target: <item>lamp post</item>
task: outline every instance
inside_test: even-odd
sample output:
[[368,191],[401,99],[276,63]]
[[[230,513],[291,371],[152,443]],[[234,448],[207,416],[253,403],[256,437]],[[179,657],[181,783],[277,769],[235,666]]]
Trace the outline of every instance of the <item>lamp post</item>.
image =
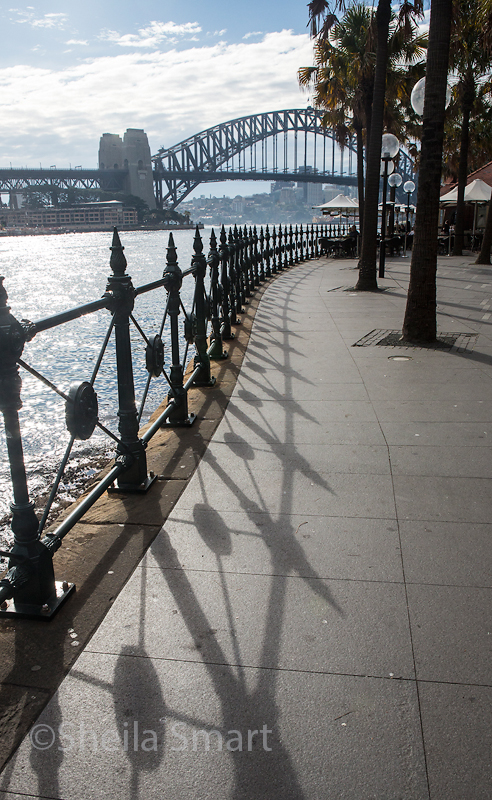
[[407,237],[409,221],[410,196],[415,190],[415,183],[409,179],[403,186],[403,190],[407,193],[406,214],[405,234],[404,245],[404,257],[407,257],[406,253],[407,249]]
[[[390,188],[390,207],[389,230],[389,234],[392,239],[394,236],[394,224],[395,222],[394,218],[395,210],[396,188],[402,185],[403,179],[399,173],[394,173],[389,176],[388,181]],[[391,255],[393,255],[393,245],[391,242]]]
[[[397,138],[392,134],[387,133],[382,136],[382,142],[381,155],[383,183],[382,208],[381,237],[380,248],[379,271],[379,277],[384,278],[385,259],[386,215],[386,199],[388,176],[393,171],[394,167],[392,161],[398,153],[400,145]],[[391,162],[392,170],[388,169]]]

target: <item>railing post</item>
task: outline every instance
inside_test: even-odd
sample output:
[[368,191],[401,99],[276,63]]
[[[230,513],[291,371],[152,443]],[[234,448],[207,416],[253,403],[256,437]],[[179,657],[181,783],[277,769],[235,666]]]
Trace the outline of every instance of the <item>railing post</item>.
[[232,325],[237,325],[241,323],[237,316],[238,307],[237,274],[237,248],[234,239],[232,229],[229,228],[228,240],[229,262],[229,287],[230,293],[229,297],[230,307],[230,320]]
[[258,236],[260,248],[259,259],[259,278],[262,283],[265,279],[265,269],[264,267],[265,263],[264,261],[265,257],[265,247],[264,249],[265,241],[263,229],[263,226],[261,226],[260,231],[259,238]]
[[118,479],[118,490],[128,492],[145,492],[155,479],[147,475],[147,463],[144,443],[138,437],[139,424],[135,398],[130,333],[130,318],[134,305],[135,292],[131,278],[126,272],[127,263],[116,227],[115,227],[111,248],[110,267],[114,273],[108,278],[105,296],[108,300],[108,307],[114,316],[114,323],[118,392],[118,409],[120,441],[117,447],[117,462],[122,462],[126,468]]
[[254,284],[252,276],[251,242],[248,232],[247,226],[245,224],[243,231],[244,253],[245,284],[245,293],[248,298],[252,296],[254,288]]
[[222,226],[220,235],[219,258],[221,270],[220,278],[222,291],[222,320],[221,334],[223,340],[230,340],[235,338],[231,328],[232,320],[231,316],[230,295],[229,262],[229,248],[227,244],[227,237],[224,226]]
[[10,313],[2,277],[0,281],[0,408],[4,418],[5,432],[13,490],[13,501],[10,505],[12,516],[11,528],[14,536],[14,543],[9,553],[8,573],[0,582],[0,617],[21,616],[39,618],[50,618],[74,587],[66,583],[58,586],[55,582],[51,551],[39,538],[39,524],[34,508],[34,504],[29,498],[18,412],[22,406],[21,397],[21,381],[17,361],[22,354],[27,337],[24,327]]
[[[299,242],[299,231],[297,223],[295,226],[294,237],[295,242],[294,247],[295,254],[294,259],[296,264],[303,260],[302,257],[302,224],[300,230],[301,234],[300,243]],[[301,250],[301,252],[299,256],[299,246]]]
[[278,260],[278,270],[279,272],[283,270],[283,252],[284,252],[282,239],[283,235],[282,226],[283,225],[279,224],[278,229],[278,242],[277,246]]
[[272,257],[273,255],[272,264],[272,273],[275,274],[277,273],[277,239],[276,226],[274,226],[272,233]]
[[300,245],[300,247],[301,253],[299,257],[299,260],[302,264],[306,259],[304,255],[304,230],[302,226],[302,224],[299,231]]
[[168,313],[170,318],[172,361],[169,380],[170,384],[170,390],[168,394],[168,404],[172,402],[174,407],[164,425],[169,426],[188,426],[194,422],[196,415],[189,415],[188,408],[187,392],[183,383],[183,367],[180,360],[178,320],[181,305],[180,292],[182,281],[182,272],[178,265],[175,245],[172,233],[170,233],[168,242],[166,267],[163,274],[165,288],[168,293]]
[[265,237],[266,246],[265,251],[265,274],[267,278],[270,278],[272,274],[270,264],[271,255],[270,244],[270,238],[271,238],[269,230],[269,226],[267,224],[266,228]]
[[214,230],[212,229],[210,240],[210,246],[207,261],[210,272],[210,300],[211,322],[211,344],[208,351],[209,357],[214,360],[222,359],[227,357],[227,353],[223,348],[219,310],[222,304],[221,290],[222,288],[219,283],[219,268],[220,259],[217,247],[217,241]]
[[211,376],[210,367],[210,357],[207,350],[207,333],[208,317],[205,281],[207,266],[206,258],[203,254],[203,244],[197,225],[193,245],[194,253],[192,257],[191,266],[195,281],[194,305],[195,311],[195,317],[192,321],[193,327],[194,342],[196,350],[196,355],[194,361],[195,368],[200,366],[200,371],[193,381],[193,386],[213,386],[217,380]]
[[289,238],[288,240],[289,234],[287,226],[288,225],[284,225],[284,258],[283,267],[288,270],[289,264]]
[[234,236],[236,245],[237,255],[236,259],[237,267],[238,302],[238,311],[240,314],[243,310],[242,306],[246,303],[246,282],[245,278],[244,241],[242,235],[242,228],[235,225],[234,230]]
[[252,256],[253,266],[254,284],[255,288],[259,286],[260,283],[259,272],[258,237],[256,226],[254,224],[252,232],[250,227],[250,234],[252,237],[252,246],[253,258]]

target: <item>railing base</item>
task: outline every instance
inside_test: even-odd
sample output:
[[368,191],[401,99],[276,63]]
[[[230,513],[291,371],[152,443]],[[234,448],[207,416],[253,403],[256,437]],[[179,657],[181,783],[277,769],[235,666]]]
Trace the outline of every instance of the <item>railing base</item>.
[[216,382],[216,379],[213,375],[209,380],[205,380],[201,381],[199,378],[193,381],[192,386],[197,387],[210,387],[214,386]]
[[190,427],[195,421],[198,415],[191,413],[185,419],[181,420],[172,420],[168,419],[163,423],[162,428],[173,427]]
[[157,479],[158,479],[156,475],[150,474],[142,483],[137,485],[133,484],[124,484],[126,483],[110,486],[107,490],[108,494],[116,494],[121,493],[125,494],[129,493],[138,494],[145,494]]
[[55,593],[42,605],[38,605],[26,603],[16,603],[14,598],[7,600],[2,604],[6,607],[0,608],[0,619],[5,618],[13,618],[42,619],[49,620],[53,617],[68,598],[75,590],[75,585],[65,582],[55,581]]

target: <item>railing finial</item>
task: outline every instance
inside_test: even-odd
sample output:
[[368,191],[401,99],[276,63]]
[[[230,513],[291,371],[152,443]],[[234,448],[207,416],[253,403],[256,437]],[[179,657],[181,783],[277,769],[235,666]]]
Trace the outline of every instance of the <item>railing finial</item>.
[[127,262],[123,252],[124,248],[121,243],[117,229],[115,226],[113,233],[112,245],[110,248],[111,252],[110,263],[110,267],[115,276],[123,276],[126,270]]

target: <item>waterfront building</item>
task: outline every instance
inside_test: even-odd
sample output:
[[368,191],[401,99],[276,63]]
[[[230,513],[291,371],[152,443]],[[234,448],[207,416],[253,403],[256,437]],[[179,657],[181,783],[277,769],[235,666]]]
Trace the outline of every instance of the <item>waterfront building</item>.
[[0,221],[3,228],[54,228],[96,230],[109,229],[115,227],[128,227],[137,226],[138,220],[136,208],[124,207],[122,202],[114,200],[105,202],[89,202],[70,207],[52,207],[35,209],[21,208],[16,210],[0,209]]

